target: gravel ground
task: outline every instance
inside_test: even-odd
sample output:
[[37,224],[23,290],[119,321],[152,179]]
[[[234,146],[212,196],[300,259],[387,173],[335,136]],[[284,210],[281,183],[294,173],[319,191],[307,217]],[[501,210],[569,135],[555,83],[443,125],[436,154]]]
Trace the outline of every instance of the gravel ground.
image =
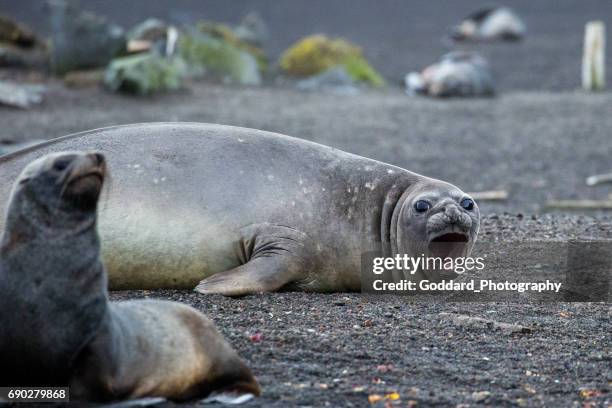
[[[605,408],[610,402],[610,361],[609,346],[610,310],[608,305],[592,303],[515,304],[473,303],[413,303],[404,297],[369,298],[355,294],[333,295],[290,293],[261,295],[235,299],[213,296],[204,297],[190,292],[163,292],[153,293],[135,292],[115,293],[113,299],[148,297],[168,299],[189,303],[210,316],[250,365],[263,388],[263,396],[249,403],[244,407],[335,406],[368,406],[368,395],[398,392],[401,398],[400,406],[405,407],[415,400],[419,406],[533,406],[556,407],[583,406],[586,401]],[[529,326],[533,331],[527,334],[508,334],[485,327],[458,326],[440,317],[441,312],[473,316]],[[597,398],[582,398],[581,390],[596,390]],[[249,337],[258,333],[262,334],[261,342],[254,342]],[[477,405],[478,393],[491,393]]]

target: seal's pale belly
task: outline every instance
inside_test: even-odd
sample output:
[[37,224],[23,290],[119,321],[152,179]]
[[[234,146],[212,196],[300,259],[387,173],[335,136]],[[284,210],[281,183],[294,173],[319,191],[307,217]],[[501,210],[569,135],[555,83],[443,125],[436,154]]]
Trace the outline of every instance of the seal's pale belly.
[[108,271],[110,289],[192,288],[202,279],[215,273],[232,268],[240,264],[234,250],[239,235],[217,229],[213,220],[206,219],[202,214],[184,212],[180,214],[174,208],[162,213],[155,208],[133,203],[119,210],[114,208],[101,211],[99,228],[102,239],[102,255]]

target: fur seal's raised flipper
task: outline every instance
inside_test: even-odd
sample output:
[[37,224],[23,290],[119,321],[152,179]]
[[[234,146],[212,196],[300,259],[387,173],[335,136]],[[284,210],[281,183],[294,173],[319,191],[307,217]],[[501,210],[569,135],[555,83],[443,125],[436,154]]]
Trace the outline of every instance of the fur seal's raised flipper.
[[[67,150],[99,150],[106,155],[113,172],[113,184],[99,211],[99,230],[111,289],[196,288],[206,293],[243,294],[282,288],[319,292],[360,290],[362,254],[380,250],[390,256],[401,254],[418,256],[430,254],[432,240],[450,241],[462,256],[468,256],[476,240],[479,227],[479,209],[469,196],[451,184],[423,176],[395,166],[296,138],[252,129],[197,123],[148,123],[100,129],[64,137],[11,155],[0,157],[0,202],[9,198],[8,186],[31,160],[48,153]],[[460,225],[453,216],[442,217],[441,235],[434,236],[427,223],[438,214],[458,212],[471,220]]]
[[149,300],[145,301],[107,302],[107,275],[100,260],[100,244],[96,228],[96,207],[105,176],[105,158],[101,154],[70,152],[45,156],[31,163],[23,172],[14,186],[0,251],[0,308],[3,312],[0,330],[0,384],[7,386],[70,385],[71,398],[98,401],[147,397],[162,397],[173,400],[185,400],[205,397],[212,391],[234,391],[259,395],[259,386],[249,370],[236,353],[217,331],[211,321],[193,308],[179,303]]

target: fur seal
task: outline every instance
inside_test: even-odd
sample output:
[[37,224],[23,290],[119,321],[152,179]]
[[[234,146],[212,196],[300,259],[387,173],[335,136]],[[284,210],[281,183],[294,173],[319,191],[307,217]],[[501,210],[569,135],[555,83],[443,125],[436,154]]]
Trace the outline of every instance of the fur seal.
[[473,200],[458,188],[448,183],[422,176],[394,166],[300,139],[252,129],[197,123],[150,123],[105,128],[68,136],[0,158],[0,201],[10,195],[4,187],[31,160],[54,151],[75,150],[98,150],[105,154],[113,175],[113,184],[102,203],[99,226],[111,288],[197,288],[198,292],[237,295],[284,289],[324,292],[335,291],[358,291],[361,287],[361,257],[365,251],[380,250],[389,255],[400,253],[420,255],[437,241],[449,241],[448,252],[467,255],[473,247],[479,228],[479,210]]
[[494,82],[488,62],[480,55],[476,53],[463,51],[456,51],[445,55],[436,63],[427,67],[420,73],[413,72],[408,74],[405,79],[406,90],[409,95],[421,94],[436,97],[458,97],[491,96],[495,93]]
[[522,19],[512,10],[506,7],[491,7],[481,9],[469,15],[458,25],[452,28],[450,34],[453,39],[457,41],[471,40],[474,41],[493,41],[497,40],[510,41],[518,41],[523,39],[527,31],[526,26]]
[[250,371],[209,320],[196,310],[180,303],[154,300],[115,302],[107,301],[107,277],[100,256],[100,245],[96,227],[96,208],[105,174],[105,159],[100,153],[53,153],[38,159],[26,167],[13,189],[0,248],[0,310],[4,310],[0,332],[0,383],[6,386],[69,385],[72,399],[101,401],[152,396],[178,400],[187,400],[205,396],[213,390],[232,390],[259,394],[259,388]]

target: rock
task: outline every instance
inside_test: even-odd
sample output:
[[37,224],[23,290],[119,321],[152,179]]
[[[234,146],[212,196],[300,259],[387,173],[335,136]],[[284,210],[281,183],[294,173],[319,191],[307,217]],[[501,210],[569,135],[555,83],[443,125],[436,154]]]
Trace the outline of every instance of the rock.
[[355,82],[351,76],[346,71],[345,67],[340,66],[338,67],[333,67],[317,75],[298,81],[296,85],[298,90],[310,92],[317,91],[326,91],[339,94],[352,95],[359,93],[359,89],[355,86]]
[[244,17],[239,25],[234,30],[235,34],[240,40],[255,46],[260,47],[267,41],[269,34],[267,26],[261,17],[256,12],[251,12]]
[[438,315],[443,320],[447,320],[458,326],[481,328],[490,328],[494,330],[499,330],[506,334],[521,333],[531,333],[532,329],[522,325],[499,322],[493,320],[464,315],[443,312]]
[[36,47],[24,48],[5,43],[0,45],[0,67],[38,68],[45,68],[48,64],[48,52],[42,47]]
[[451,37],[456,40],[492,41],[497,40],[515,41],[523,39],[526,33],[526,26],[522,19],[512,10],[506,7],[494,7],[479,10],[466,17],[459,25],[451,29]]
[[292,76],[303,77],[315,75],[334,67],[343,66],[352,79],[358,82],[363,82],[372,86],[384,86],[384,80],[370,65],[362,54],[361,48],[343,39],[331,39],[323,35],[318,34],[304,38],[293,45],[284,52],[280,60],[280,66],[286,73]]
[[406,75],[405,80],[406,92],[410,95],[422,94],[437,97],[460,97],[491,96],[495,93],[495,89],[491,71],[488,63],[481,55],[471,52],[457,51],[444,55],[439,62],[429,66],[419,73],[413,72]]
[[69,87],[78,88],[98,86],[98,85],[102,84],[104,76],[104,70],[96,69],[98,70],[92,70],[72,71],[68,73],[64,76],[64,84]]
[[478,392],[473,392],[472,395],[472,399],[476,402],[481,402],[487,399],[491,394],[489,391],[480,391]]
[[51,12],[52,46],[51,53],[51,69],[56,74],[63,74],[69,71],[101,67],[107,65],[109,61],[126,50],[126,41],[124,33],[119,26],[109,23],[103,18],[88,12],[79,11],[73,4],[65,0],[51,0]]
[[202,33],[193,31],[178,38],[178,53],[185,61],[192,76],[206,76],[220,79],[227,82],[245,85],[261,85],[261,76],[258,64],[254,56],[224,40]]
[[267,69],[268,61],[264,51],[258,46],[241,39],[233,29],[227,25],[215,22],[201,21],[197,26],[198,31],[205,34],[228,43],[235,47],[252,55],[257,61],[260,71],[263,72]]
[[180,89],[183,85],[184,80],[186,76],[186,68],[184,62],[179,58],[166,58],[154,53],[148,53],[118,58],[112,61],[107,68],[104,75],[104,83],[106,87],[115,92],[122,92],[139,95],[148,95],[160,92]]
[[44,86],[36,85],[25,85],[4,81],[0,81],[0,105],[4,105],[16,108],[25,109],[29,108],[33,105],[40,104],[43,99],[43,94],[46,89]]
[[8,43],[23,47],[32,47],[38,43],[38,41],[34,32],[24,25],[13,20],[5,16],[0,16],[0,43]]

